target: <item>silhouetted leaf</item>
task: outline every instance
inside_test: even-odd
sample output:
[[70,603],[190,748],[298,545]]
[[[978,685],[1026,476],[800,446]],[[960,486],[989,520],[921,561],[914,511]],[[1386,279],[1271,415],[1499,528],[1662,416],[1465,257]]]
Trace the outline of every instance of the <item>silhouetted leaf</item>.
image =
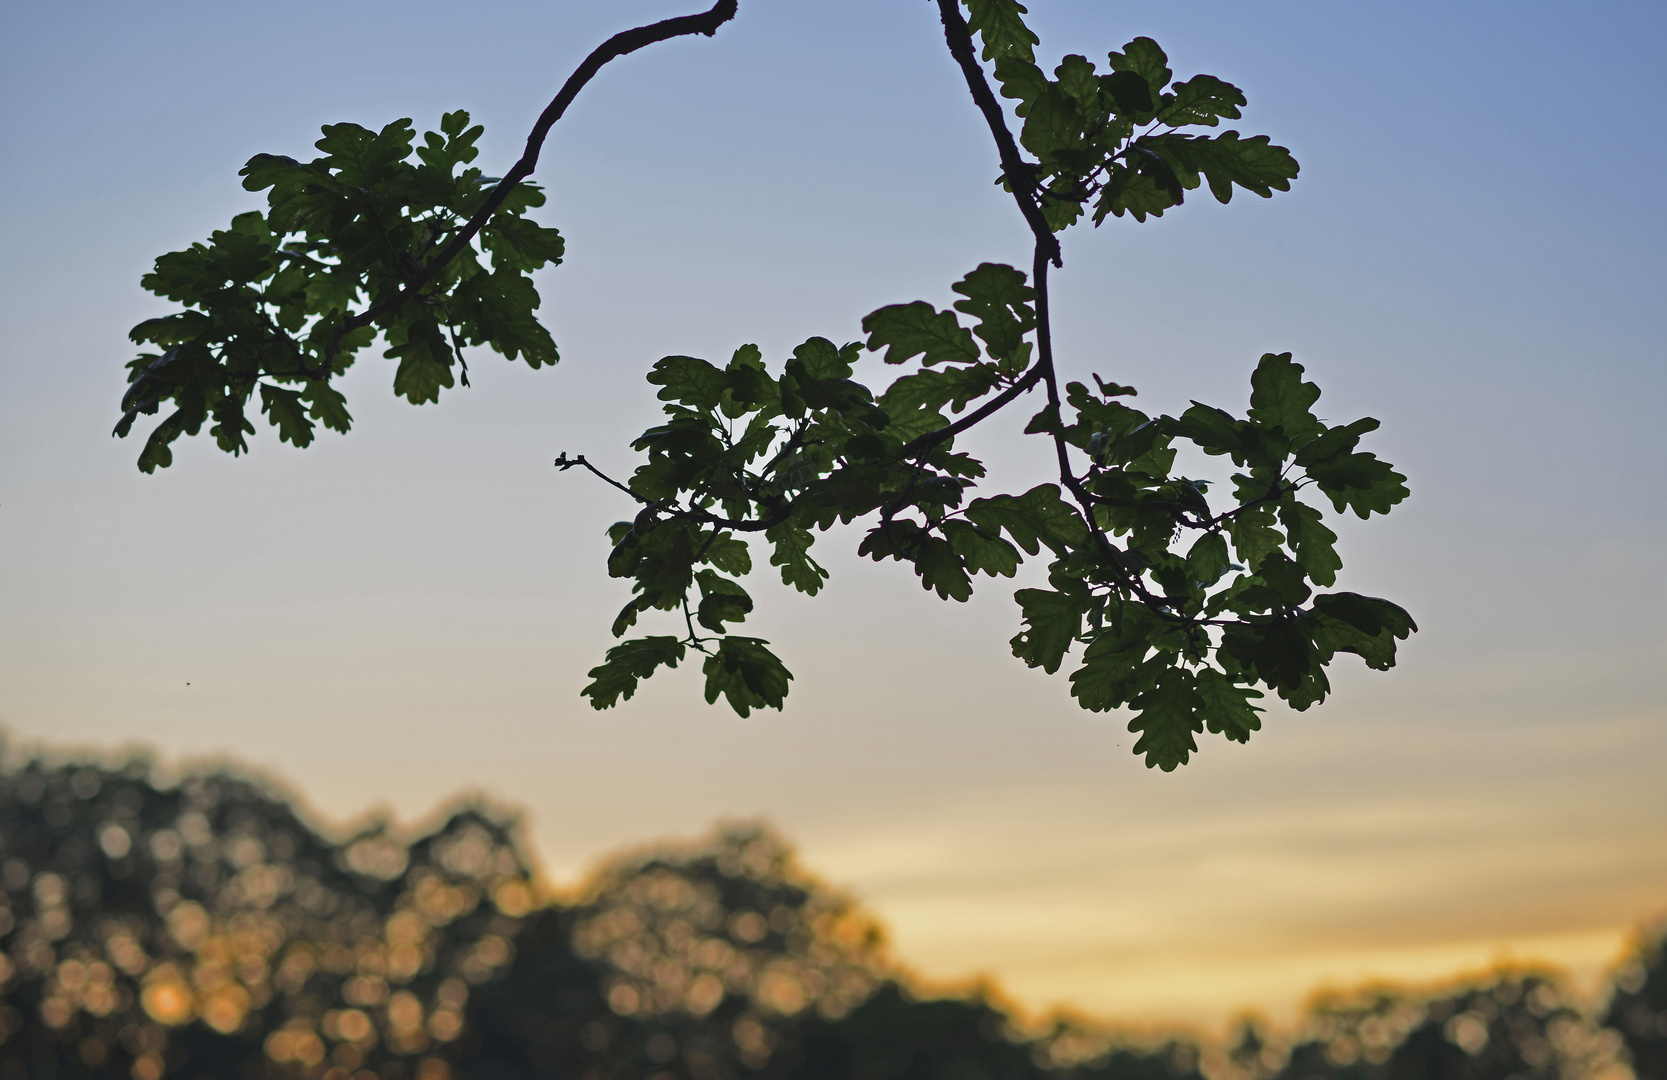
[[968,27],[979,34],[984,43],[982,54],[983,59],[988,60],[1011,57],[1027,61],[1033,60],[1033,46],[1039,43],[1039,39],[1024,22],[1022,16],[1029,10],[1015,0],[962,0],[968,11]]
[[1293,362],[1289,353],[1264,355],[1252,376],[1252,395],[1248,417],[1254,423],[1279,433],[1289,440],[1301,440],[1320,431],[1323,427],[1310,409],[1320,395],[1320,389],[1312,383],[1303,381],[1303,367]]
[[1217,126],[1221,118],[1236,119],[1242,116],[1238,107],[1247,104],[1244,95],[1237,87],[1208,75],[1200,75],[1172,85],[1173,96],[1157,113],[1156,118],[1160,123],[1176,127],[1191,125]]
[[898,364],[921,355],[923,364],[976,362],[981,357],[971,333],[959,324],[952,312],[939,312],[926,302],[917,301],[909,304],[893,305],[879,309],[864,318],[862,326],[869,335],[867,347],[871,351],[885,350],[885,363]]
[[1021,549],[1032,555],[1039,553],[1039,542],[1061,554],[1083,541],[1087,532],[1080,515],[1061,499],[1058,486],[1043,483],[1019,496],[1003,495],[973,500],[966,508],[965,517],[992,534],[1003,529]]
[[1147,768],[1157,767],[1167,772],[1187,762],[1191,753],[1197,750],[1193,734],[1203,730],[1201,715],[1207,703],[1195,690],[1191,673],[1184,669],[1171,667],[1161,673],[1153,686],[1136,697],[1131,703],[1138,715],[1128,723],[1128,731],[1140,734],[1133,748],[1134,753],[1145,756]]
[[1041,667],[1050,675],[1057,671],[1066,653],[1082,631],[1082,620],[1087,608],[1089,597],[1085,594],[1075,594],[1035,589],[1020,589],[1014,595],[1022,610],[1025,628],[1010,641],[1013,654],[1031,667]]
[[721,694],[739,716],[745,717],[758,708],[781,708],[792,676],[776,656],[767,647],[768,641],[731,635],[722,639],[715,653],[709,656],[704,663],[706,701],[713,704]]
[[1247,742],[1251,732],[1259,730],[1261,725],[1259,713],[1263,710],[1249,703],[1264,696],[1254,688],[1233,683],[1217,670],[1207,667],[1194,672],[1194,687],[1202,703],[1201,710],[1207,730],[1241,743]]
[[608,650],[604,664],[591,669],[587,674],[592,681],[580,693],[590,699],[593,709],[605,709],[633,696],[640,680],[647,678],[661,666],[674,667],[684,657],[685,647],[677,638],[666,636],[653,636],[628,640]]

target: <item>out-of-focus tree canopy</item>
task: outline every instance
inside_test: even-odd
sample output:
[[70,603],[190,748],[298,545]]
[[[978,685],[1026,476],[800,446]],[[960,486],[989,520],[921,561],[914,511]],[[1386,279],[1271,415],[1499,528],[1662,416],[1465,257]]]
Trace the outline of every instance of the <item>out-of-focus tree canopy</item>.
[[428,836],[405,840],[379,825],[336,838],[323,836],[266,786],[220,771],[160,786],[142,761],[115,768],[33,761],[0,775],[0,1080],[46,1077],[265,1077],[316,1080],[446,1080],[450,1077],[726,1078],[765,1077],[1194,1077],[1195,1049],[1180,1045],[1141,1050],[1077,1041],[1070,1055],[1052,1055],[1063,1030],[1037,1039],[1017,1032],[1000,1009],[982,1000],[919,1000],[886,962],[878,927],[849,900],[798,870],[781,839],[755,828],[725,830],[705,845],[619,862],[600,873],[582,899],[561,904],[541,894],[509,821],[476,807],[459,810]]
[[539,887],[510,818],[476,806],[458,810],[431,833],[412,839],[377,823],[346,835],[325,836],[268,786],[221,770],[161,784],[142,760],[115,767],[33,760],[0,773],[0,1078],[416,1080],[553,1078],[687,1080],[1175,1080],[1621,1080],[1629,1058],[1640,1080],[1667,1078],[1667,973],[1659,940],[1647,940],[1621,971],[1603,1019],[1584,1016],[1550,974],[1509,971],[1487,983],[1422,994],[1380,989],[1320,1002],[1294,1040],[1278,1042],[1248,1026],[1234,1047],[1214,1049],[1186,1041],[1136,1043],[1080,1022],[1028,1027],[987,996],[923,995],[888,959],[877,924],[849,899],[800,870],[783,840],[758,827],[730,828],[697,845],[662,849],[609,864],[578,897],[554,900]]
[[1628,1055],[1639,1080],[1667,1080],[1667,924],[1663,924],[1656,933],[1645,937],[1634,954],[1616,975],[1614,990],[1603,1022],[1619,1032],[1625,1043]]

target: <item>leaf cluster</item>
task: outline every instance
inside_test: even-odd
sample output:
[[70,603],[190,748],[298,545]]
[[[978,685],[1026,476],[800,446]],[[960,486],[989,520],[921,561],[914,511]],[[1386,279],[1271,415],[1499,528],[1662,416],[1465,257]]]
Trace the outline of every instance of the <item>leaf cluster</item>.
[[[1245,417],[1197,403],[1179,417],[1151,417],[1123,402],[1133,390],[1101,381],[1068,384],[1064,408],[1044,408],[1027,430],[1059,440],[1081,464],[1061,485],[1045,482],[1020,493],[970,497],[984,463],[955,449],[948,416],[1021,381],[1037,314],[1027,277],[1011,267],[986,263],[957,283],[955,310],[941,311],[924,302],[883,307],[865,318],[866,349],[913,368],[879,394],[851,377],[860,346],[811,337],[773,374],[754,345],[741,346],[725,368],[687,355],[663,358],[651,373],[668,418],[633,444],[648,456],[627,484],[644,509],[611,530],[610,575],[632,580],[633,595],[612,628],[620,637],[651,609],[683,612],[685,635],[633,638],[612,649],[583,692],[601,709],[631,696],[641,679],[697,650],[705,654],[706,700],[724,696],[738,712],[782,705],[791,675],[763,640],[729,633],[754,607],[740,580],[753,566],[747,534],[761,534],[785,583],[814,596],[828,575],[808,554],[817,535],[839,524],[869,521],[859,553],[909,565],[924,588],[947,600],[969,600],[977,575],[1012,578],[1026,557],[1048,558],[1048,587],[1017,591],[1024,626],[1011,642],[1014,656],[1051,674],[1076,652],[1071,692],[1086,710],[1132,709],[1137,753],[1164,770],[1186,762],[1203,730],[1243,742],[1260,726],[1258,701],[1268,689],[1298,710],[1319,703],[1330,690],[1324,669],[1337,653],[1355,653],[1374,669],[1393,666],[1397,642],[1415,629],[1410,615],[1388,601],[1330,589],[1342,564],[1316,493],[1337,512],[1383,513],[1407,496],[1404,477],[1357,444],[1376,420],[1330,426],[1311,412],[1320,392],[1288,354],[1263,356],[1255,371]],[[1229,459],[1236,468],[1227,505],[1212,505],[1208,483],[1173,471],[1180,441]]]
[[1036,191],[1045,220],[1057,232],[1089,212],[1096,226],[1109,215],[1144,221],[1184,202],[1186,192],[1206,183],[1219,202],[1228,203],[1236,186],[1264,197],[1287,189],[1299,170],[1293,155],[1264,136],[1243,137],[1236,129],[1208,135],[1195,129],[1218,127],[1223,120],[1239,119],[1247,98],[1237,87],[1207,74],[1175,83],[1164,51],[1150,38],[1138,37],[1108,56],[1105,72],[1081,54],[1066,55],[1050,77],[1036,62],[1032,47],[1038,40],[1022,23],[1024,8],[1012,0],[970,0],[970,26],[979,33],[1003,95],[1015,101],[1015,111],[1023,121],[1018,142],[1035,157],[1031,176],[1003,180]]
[[810,554],[817,533],[866,517],[878,517],[859,550],[870,557],[910,562],[926,587],[946,598],[968,599],[973,573],[1013,576],[1020,556],[1010,543],[959,515],[967,488],[985,472],[981,463],[953,449],[953,438],[936,438],[952,413],[1018,380],[1031,349],[1022,337],[1036,325],[1025,275],[1009,267],[986,263],[957,283],[957,308],[978,320],[970,330],[951,312],[920,302],[884,307],[864,319],[868,347],[893,365],[918,360],[918,370],[897,380],[880,396],[851,377],[864,343],[840,345],[816,336],[798,346],[776,374],[769,372],[756,345],[741,346],[724,368],[692,356],[667,356],[655,364],[647,379],[659,387],[667,422],[644,432],[632,445],[648,456],[627,485],[644,507],[634,520],[613,526],[609,574],[633,580],[633,597],[613,624],[614,636],[622,636],[644,611],[682,611],[687,632],[683,637],[635,637],[612,649],[583,692],[601,709],[628,698],[647,674],[682,661],[686,647],[704,651],[707,701],[723,696],[743,716],[756,707],[781,707],[791,677],[765,641],[727,632],[749,615],[754,603],[737,579],[753,568],[746,534],[761,534],[783,583],[815,596],[828,575]]
[[[344,397],[332,383],[380,333],[395,368],[394,391],[414,404],[430,403],[468,373],[461,349],[482,344],[536,368],[559,359],[554,342],[534,314],[540,302],[529,273],[563,257],[560,233],[525,217],[545,199],[533,185],[517,185],[481,232],[433,273],[428,265],[482,204],[495,181],[472,164],[483,129],[458,110],[442,117],[440,132],[428,132],[419,145],[409,120],[398,120],[375,132],[352,123],[327,125],[316,145],[324,154],[308,162],[267,154],[255,155],[241,172],[246,190],[267,192],[268,210],[241,214],[205,242],[161,256],[141,284],[184,310],[140,323],[130,333],[135,343],[157,347],[132,361],[116,435],[126,437],[138,417],[172,407],[146,440],[138,465],[145,473],[172,463],[172,442],[207,425],[220,448],[235,455],[246,451],[253,409],[263,412],[282,440],[302,448],[313,441],[317,424],[344,433],[352,424]],[[384,308],[361,326],[352,309],[360,303]]]
[[[1135,752],[1165,771],[1187,761],[1205,731],[1243,742],[1257,729],[1267,692],[1302,710],[1328,696],[1327,666],[1342,652],[1385,670],[1415,624],[1395,603],[1335,589],[1342,564],[1326,514],[1382,515],[1408,496],[1404,477],[1359,444],[1379,422],[1328,423],[1312,412],[1320,392],[1288,353],[1262,356],[1243,416],[1197,402],[1179,416],[1150,416],[1128,403],[1135,390],[1103,380],[1062,383],[1053,358],[1047,277],[1061,259],[1055,233],[1084,218],[1159,216],[1204,184],[1223,203],[1239,188],[1267,197],[1297,176],[1297,162],[1267,137],[1213,130],[1241,117],[1242,91],[1208,74],[1176,83],[1162,48],[1143,37],[1107,54],[1106,71],[1074,53],[1045,74],[1018,0],[937,0],[948,44],[996,141],[1004,177],[1035,237],[1031,271],[985,262],[957,282],[949,309],[918,301],[881,307],[862,320],[863,341],[810,337],[774,366],[749,344],[721,364],[684,354],[662,357],[649,372],[666,416],[632,443],[644,460],[620,487],[639,507],[609,530],[608,574],[630,583],[631,596],[612,624],[613,645],[582,692],[598,710],[631,699],[645,678],[700,654],[706,701],[724,700],[740,715],[783,705],[793,676],[765,639],[740,633],[756,606],[745,585],[758,540],[784,584],[813,597],[829,577],[811,551],[833,526],[862,523],[861,555],[908,565],[926,591],[964,603],[979,576],[1013,578],[1026,558],[1046,561],[1046,587],[1019,588],[1015,657],[1052,675],[1067,664],[1072,696],[1089,711],[1130,710]],[[432,402],[465,371],[461,350],[481,343],[537,367],[557,360],[529,273],[562,257],[560,234],[525,217],[544,197],[523,179],[537,161],[532,150],[496,185],[471,164],[481,129],[456,111],[418,146],[408,120],[374,132],[348,123],[326,127],[313,162],[259,154],[243,171],[248,190],[268,192],[268,211],[241,215],[206,242],[162,257],[142,284],[185,310],[138,325],[133,339],[163,348],[134,360],[117,435],[171,403],[139,458],[145,472],[170,463],[172,440],[207,424],[223,450],[243,452],[254,395],[283,440],[307,446],[318,422],[345,432],[351,420],[333,381],[379,334],[397,366],[393,388],[413,403]],[[1058,475],[1021,491],[973,495],[986,465],[956,447],[956,437],[1038,389],[1047,399],[1024,431],[1052,443]],[[668,34],[673,20],[616,35],[574,74],[528,139],[535,149],[572,95],[606,58]],[[1225,492],[1176,470],[1177,449],[1188,444],[1233,466]],[[973,35],[1023,126],[1015,138],[974,51]],[[855,378],[864,352],[903,370],[883,388]],[[675,623],[628,637],[646,616]],[[557,467],[594,466],[563,454]]]

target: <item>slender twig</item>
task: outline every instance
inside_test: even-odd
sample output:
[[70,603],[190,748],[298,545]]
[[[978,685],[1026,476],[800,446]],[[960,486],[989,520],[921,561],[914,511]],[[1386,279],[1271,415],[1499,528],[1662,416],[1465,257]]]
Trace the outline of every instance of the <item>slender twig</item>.
[[1043,376],[1043,367],[1037,363],[1025,375],[1005,391],[965,417],[943,428],[937,429],[919,437],[904,446],[899,453],[902,458],[917,457],[941,443],[975,426],[1033,388]]
[[786,521],[791,517],[791,506],[768,517],[754,520],[738,519],[718,515],[699,507],[691,507],[672,512],[670,518],[685,517],[701,523],[740,532],[762,532]]
[[563,472],[575,466],[582,466],[599,478],[630,496],[634,499],[645,504],[652,502],[631,489],[626,485],[608,476],[595,467],[582,455],[570,459],[565,452],[552,463]]
[[692,34],[714,35],[719,27],[736,15],[738,0],[718,0],[708,12],[673,18],[618,33],[591,52],[567,80],[542,113],[528,137],[524,154],[492,190],[482,205],[437,257],[422,266],[397,295],[371,304],[365,311],[348,317],[335,332],[324,355],[324,377],[330,376],[335,353],[344,337],[411,299],[464,250],[516,187],[534,171],[546,136],[581,90],[610,61],[661,41]]
[[[670,510],[669,519],[685,518],[722,528],[745,532],[764,531],[784,521],[791,515],[785,510],[768,518],[752,521],[730,518],[714,514],[698,506]],[[552,463],[562,472],[577,466],[585,468],[594,475],[639,502],[651,506],[657,505],[654,501],[646,498],[599,470],[582,455],[570,458],[565,452]]]

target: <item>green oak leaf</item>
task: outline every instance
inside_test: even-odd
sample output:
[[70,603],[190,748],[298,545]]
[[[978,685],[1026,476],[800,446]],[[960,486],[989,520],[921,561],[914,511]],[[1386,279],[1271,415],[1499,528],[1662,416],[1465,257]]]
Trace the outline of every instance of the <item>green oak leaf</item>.
[[1274,621],[1234,624],[1223,628],[1218,657],[1230,675],[1247,675],[1271,687],[1294,708],[1301,711],[1323,700],[1330,689],[1322,661],[1308,628],[1294,618]]
[[886,350],[883,358],[886,363],[899,364],[921,355],[923,364],[930,365],[942,362],[971,363],[980,360],[980,353],[970,331],[960,325],[953,312],[939,312],[926,302],[917,302],[883,307],[865,317],[861,325],[869,335],[866,347],[871,351]]
[[1151,38],[1137,37],[1126,45],[1121,52],[1112,51],[1108,58],[1111,69],[1116,72],[1129,72],[1139,75],[1148,85],[1152,99],[1157,100],[1172,77],[1164,51]]
[[773,546],[771,565],[779,567],[783,583],[811,596],[819,592],[828,577],[828,572],[809,557],[808,552],[814,542],[814,535],[807,529],[784,523],[766,530],[765,537]]
[[1316,595],[1313,607],[1321,627],[1314,638],[1326,661],[1336,652],[1352,652],[1359,656],[1374,670],[1387,670],[1395,665],[1397,640],[1404,640],[1417,629],[1410,615],[1403,609],[1389,601],[1348,592]]
[[1033,48],[1040,40],[1021,18],[1028,10],[1016,0],[961,0],[968,11],[968,27],[982,38],[984,44],[982,54],[984,60],[1011,58],[1027,61],[1033,60]]
[[344,396],[323,380],[309,380],[301,394],[302,400],[308,405],[308,416],[332,430],[343,433],[351,428],[351,417],[347,410]]
[[1275,592],[1283,603],[1291,605],[1300,605],[1309,598],[1311,592],[1302,566],[1289,558],[1282,551],[1273,551],[1264,556],[1255,566],[1256,576]]
[[748,544],[730,532],[721,532],[705,545],[702,561],[713,566],[722,572],[741,576],[750,573],[752,566]]
[[696,621],[702,626],[718,634],[726,633],[725,622],[741,622],[753,610],[754,601],[738,583],[710,570],[699,570],[694,576],[702,596],[695,613]]
[[745,719],[753,709],[766,708],[781,709],[793,677],[762,639],[729,635],[720,641],[716,650],[703,664],[705,679],[705,699],[711,705],[722,695],[738,715]]
[[1004,495],[973,500],[964,511],[965,517],[990,534],[1004,529],[1013,542],[1029,554],[1038,554],[1040,543],[1061,554],[1086,541],[1087,529],[1078,511],[1063,501],[1057,485],[1043,483],[1018,496]]
[[1014,577],[1021,560],[1018,551],[998,534],[988,532],[969,522],[957,520],[949,520],[942,523],[941,531],[970,573],[984,573],[990,576]]
[[1130,704],[1137,714],[1128,724],[1129,731],[1140,735],[1133,748],[1135,755],[1145,754],[1147,768],[1156,767],[1168,772],[1187,762],[1191,753],[1197,750],[1194,733],[1204,730],[1201,715],[1206,707],[1206,701],[1195,689],[1192,673],[1183,668],[1169,667],[1162,671],[1153,685],[1134,698]]
[[1172,86],[1173,95],[1156,114],[1157,122],[1175,127],[1197,125],[1215,127],[1221,119],[1237,119],[1242,117],[1238,107],[1247,104],[1245,96],[1238,88],[1209,75],[1199,75]]
[[1252,687],[1238,685],[1213,668],[1205,667],[1194,672],[1194,687],[1203,703],[1201,710],[1207,730],[1212,733],[1225,735],[1228,739],[1242,743],[1248,742],[1249,735],[1261,727],[1260,714],[1262,710],[1249,702],[1264,697],[1262,693]]
[[1148,662],[1147,658],[1152,649],[1151,635],[1156,625],[1156,616],[1143,604],[1124,603],[1116,605],[1105,627],[1093,636],[1083,654],[1083,664],[1070,675],[1071,691],[1082,708],[1092,711],[1108,711],[1128,703],[1150,684],[1157,670],[1168,662],[1161,655]]
[[1187,569],[1192,582],[1206,588],[1216,583],[1230,568],[1226,539],[1221,533],[1207,533],[1196,541],[1186,556]]
[[1215,136],[1193,136],[1171,133],[1146,138],[1141,142],[1173,164],[1187,188],[1195,185],[1186,182],[1188,177],[1202,176],[1218,202],[1229,203],[1235,185],[1267,199],[1275,190],[1287,191],[1299,172],[1298,164],[1286,148],[1272,145],[1268,136],[1241,137],[1237,131],[1230,130]]
[[1305,472],[1330,499],[1338,513],[1350,508],[1363,520],[1373,513],[1386,514],[1394,506],[1410,495],[1405,476],[1397,472],[1387,463],[1368,453],[1358,452],[1334,457],[1310,464]]
[[1337,535],[1325,525],[1320,511],[1289,496],[1279,505],[1279,517],[1296,560],[1314,583],[1323,587],[1335,585],[1337,571],[1342,568],[1342,562],[1335,549]]
[[685,647],[678,639],[668,636],[653,636],[629,640],[609,649],[604,663],[590,670],[587,675],[592,681],[580,693],[590,699],[592,707],[599,710],[608,708],[633,696],[640,681],[649,677],[661,666],[674,668],[685,654]]
[[728,385],[724,372],[705,360],[688,356],[674,355],[664,357],[655,363],[647,377],[649,383],[663,387],[657,395],[661,400],[678,402],[692,409],[709,410],[717,408]]
[[1034,329],[1036,320],[1033,304],[1035,292],[1028,284],[1024,273],[1004,264],[984,263],[954,285],[953,290],[966,298],[953,304],[955,309],[978,320],[975,332],[985,343],[990,356],[999,359],[1008,359],[1020,348],[1023,335]]
[[995,75],[1002,88],[1003,96],[1018,100],[1014,110],[1020,118],[1028,116],[1030,105],[1048,89],[1050,82],[1044,72],[1028,58],[1023,59],[1013,56],[998,57],[995,63]]
[[1231,539],[1238,563],[1253,567],[1267,555],[1283,546],[1285,539],[1274,526],[1276,520],[1274,508],[1269,503],[1249,506],[1235,513],[1226,524],[1226,531]]
[[1248,418],[1254,423],[1293,441],[1302,440],[1321,431],[1323,426],[1310,409],[1321,393],[1315,384],[1303,381],[1303,366],[1292,361],[1291,353],[1263,355],[1252,376],[1252,394]]
[[1183,200],[1173,182],[1173,168],[1159,156],[1141,159],[1141,168],[1117,162],[1111,166],[1096,198],[1093,220],[1097,226],[1108,216],[1122,217],[1126,214],[1143,223],[1148,216],[1161,217],[1166,210],[1180,204]]
[[313,439],[314,425],[307,415],[300,393],[263,383],[260,387],[262,410],[279,433],[280,440],[291,443],[299,448],[309,445]]
[[821,380],[838,380],[849,379],[853,372],[853,367],[861,348],[860,344],[853,342],[839,348],[827,339],[820,336],[809,338],[794,349],[792,356],[810,378]]
[[1020,589],[1013,595],[1021,608],[1025,628],[1010,640],[1013,654],[1031,667],[1042,667],[1047,674],[1055,674],[1072,644],[1082,633],[1083,617],[1088,607],[1089,598],[1086,592],[1076,594],[1037,589]]
[[896,379],[877,402],[895,422],[906,419],[921,410],[936,413],[948,404],[958,414],[970,402],[985,395],[1000,385],[1000,373],[994,363],[981,363],[960,367],[949,367],[924,370]]

